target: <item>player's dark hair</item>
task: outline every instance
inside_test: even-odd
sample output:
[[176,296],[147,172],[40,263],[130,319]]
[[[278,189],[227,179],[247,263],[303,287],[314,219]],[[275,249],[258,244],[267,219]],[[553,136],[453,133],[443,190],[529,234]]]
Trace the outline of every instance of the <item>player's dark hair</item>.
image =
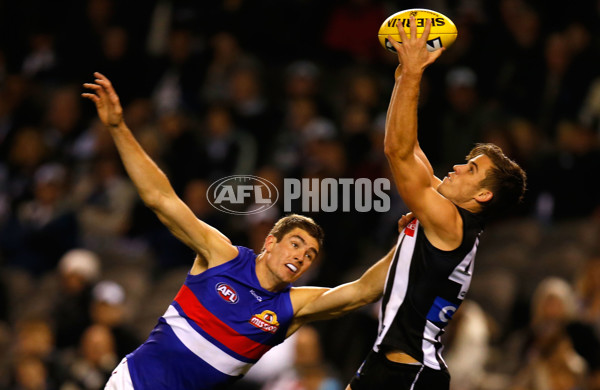
[[478,202],[482,207],[482,213],[485,215],[496,215],[501,212],[522,202],[526,189],[526,173],[519,165],[504,154],[500,147],[490,143],[480,143],[475,146],[466,157],[469,160],[480,155],[486,155],[491,161],[493,165],[488,171],[485,178],[480,183],[481,187],[490,190],[493,195],[492,199],[487,202]]
[[274,236],[278,242],[288,233],[297,228],[299,228],[305,231],[311,236],[317,240],[319,247],[319,251],[322,246],[324,238],[324,231],[312,218],[296,214],[290,214],[278,220],[268,234]]

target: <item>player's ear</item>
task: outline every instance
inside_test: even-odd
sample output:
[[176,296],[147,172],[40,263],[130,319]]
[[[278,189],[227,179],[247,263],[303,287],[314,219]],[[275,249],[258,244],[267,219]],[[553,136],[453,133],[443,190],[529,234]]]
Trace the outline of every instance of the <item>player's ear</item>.
[[264,247],[265,248],[265,252],[270,252],[277,241],[276,237],[270,234],[266,237]]
[[475,199],[477,202],[482,203],[489,202],[493,198],[493,194],[490,190],[483,188],[476,194]]

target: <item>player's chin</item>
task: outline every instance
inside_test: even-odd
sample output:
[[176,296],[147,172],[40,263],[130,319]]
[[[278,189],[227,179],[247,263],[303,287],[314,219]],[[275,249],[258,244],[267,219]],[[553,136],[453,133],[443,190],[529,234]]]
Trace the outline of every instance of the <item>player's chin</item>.
[[291,283],[295,282],[297,280],[302,276],[303,272],[301,272],[300,270],[294,273],[290,272],[287,272],[286,277],[283,279],[287,281],[285,282]]

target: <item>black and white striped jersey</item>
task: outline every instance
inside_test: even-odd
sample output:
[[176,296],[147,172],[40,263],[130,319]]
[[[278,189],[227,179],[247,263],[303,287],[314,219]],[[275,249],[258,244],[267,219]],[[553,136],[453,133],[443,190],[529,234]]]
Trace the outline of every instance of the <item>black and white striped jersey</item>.
[[374,347],[375,351],[392,349],[401,350],[421,362],[426,366],[435,369],[448,369],[441,355],[442,345],[440,340],[443,330],[463,300],[469,288],[474,266],[474,260],[483,226],[481,218],[471,212],[457,208],[463,220],[463,240],[459,247],[451,251],[443,251],[436,248],[428,241],[417,219],[413,220],[402,232],[399,236],[393,260],[388,271],[386,284],[379,316],[379,331]]

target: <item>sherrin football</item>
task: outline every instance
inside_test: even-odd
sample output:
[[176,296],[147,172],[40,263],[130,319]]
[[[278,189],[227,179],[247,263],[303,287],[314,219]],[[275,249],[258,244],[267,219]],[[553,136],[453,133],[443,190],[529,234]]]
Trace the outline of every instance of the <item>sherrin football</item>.
[[433,10],[416,8],[400,11],[388,17],[381,26],[378,33],[378,38],[382,46],[393,53],[397,52],[388,40],[388,35],[400,43],[402,41],[398,32],[398,25],[402,25],[408,37],[410,37],[410,17],[414,15],[417,28],[417,37],[423,33],[426,24],[426,20],[430,19],[432,23],[430,32],[427,43],[427,47],[429,51],[434,51],[443,47],[448,48],[453,44],[457,37],[457,29],[454,23],[446,16]]

